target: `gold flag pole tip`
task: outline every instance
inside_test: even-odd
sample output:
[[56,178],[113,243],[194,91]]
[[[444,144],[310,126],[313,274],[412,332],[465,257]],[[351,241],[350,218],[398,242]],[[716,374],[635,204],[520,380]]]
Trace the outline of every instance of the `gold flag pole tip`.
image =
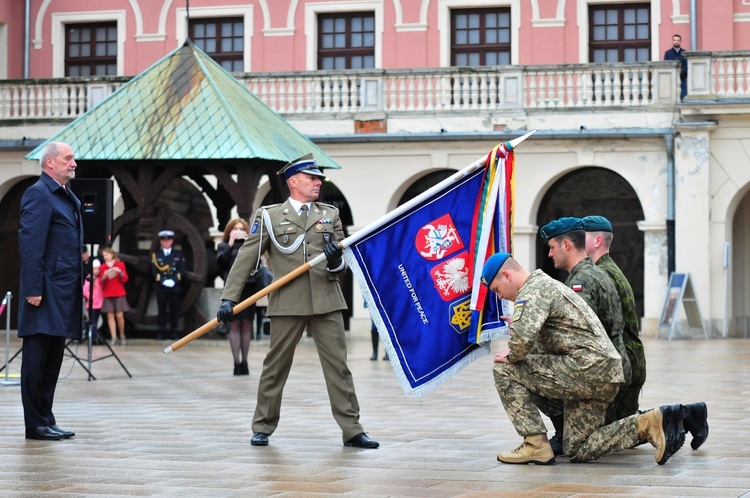
[[173,351],[172,346],[168,346],[170,347],[165,348],[163,352],[166,355],[168,355],[172,353]]

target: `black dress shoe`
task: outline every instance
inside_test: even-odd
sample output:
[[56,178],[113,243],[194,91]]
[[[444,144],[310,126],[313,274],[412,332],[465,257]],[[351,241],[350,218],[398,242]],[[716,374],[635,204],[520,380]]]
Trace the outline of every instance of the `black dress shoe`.
[[51,429],[63,435],[63,439],[67,439],[71,438],[75,436],[75,432],[65,430],[60,428],[56,425],[49,426]]
[[344,446],[353,447],[363,448],[368,449],[374,449],[379,447],[379,443],[371,439],[364,433],[360,433],[344,443]]
[[709,432],[709,428],[707,420],[707,407],[704,402],[682,405],[683,424],[685,430],[690,432],[692,436],[691,446],[695,451],[704,443],[707,438]]
[[267,446],[269,443],[269,438],[268,434],[262,433],[255,433],[251,439],[251,445],[256,446]]
[[47,426],[42,426],[34,428],[27,428],[25,432],[25,439],[42,440],[61,440],[64,436],[60,433]]

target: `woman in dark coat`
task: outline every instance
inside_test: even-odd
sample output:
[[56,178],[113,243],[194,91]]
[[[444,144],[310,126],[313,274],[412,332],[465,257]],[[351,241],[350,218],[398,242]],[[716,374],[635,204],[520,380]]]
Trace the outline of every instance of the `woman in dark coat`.
[[[234,375],[249,375],[249,368],[247,362],[250,341],[252,337],[252,327],[257,305],[253,304],[238,314],[235,320],[230,324],[229,341],[234,359]],[[249,234],[249,225],[245,220],[238,218],[229,221],[226,225],[222,239],[217,248],[217,263],[222,273],[222,277],[226,278],[240,248]],[[254,278],[252,274],[248,279],[241,296],[242,301],[254,294]]]

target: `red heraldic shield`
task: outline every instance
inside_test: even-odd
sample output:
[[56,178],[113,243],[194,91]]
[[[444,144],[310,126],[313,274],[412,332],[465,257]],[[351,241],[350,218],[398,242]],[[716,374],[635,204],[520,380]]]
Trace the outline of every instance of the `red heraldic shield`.
[[445,301],[451,301],[463,295],[466,295],[470,290],[470,260],[468,251],[464,251],[456,256],[435,266],[430,272],[435,287],[439,292],[440,297]]
[[464,249],[464,245],[449,213],[444,215],[423,226],[418,232],[415,241],[415,245],[418,252],[422,257],[430,261],[437,261],[457,252]]

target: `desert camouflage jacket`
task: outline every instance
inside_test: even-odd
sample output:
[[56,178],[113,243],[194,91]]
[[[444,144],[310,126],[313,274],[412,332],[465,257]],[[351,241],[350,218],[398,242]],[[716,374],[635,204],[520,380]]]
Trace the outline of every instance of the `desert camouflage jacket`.
[[529,354],[550,354],[567,356],[591,381],[610,382],[623,382],[624,379],[620,356],[607,335],[600,321],[589,306],[573,291],[561,283],[551,278],[539,269],[532,273],[519,291],[514,306],[509,344],[510,352],[508,359],[512,364],[521,361]]

